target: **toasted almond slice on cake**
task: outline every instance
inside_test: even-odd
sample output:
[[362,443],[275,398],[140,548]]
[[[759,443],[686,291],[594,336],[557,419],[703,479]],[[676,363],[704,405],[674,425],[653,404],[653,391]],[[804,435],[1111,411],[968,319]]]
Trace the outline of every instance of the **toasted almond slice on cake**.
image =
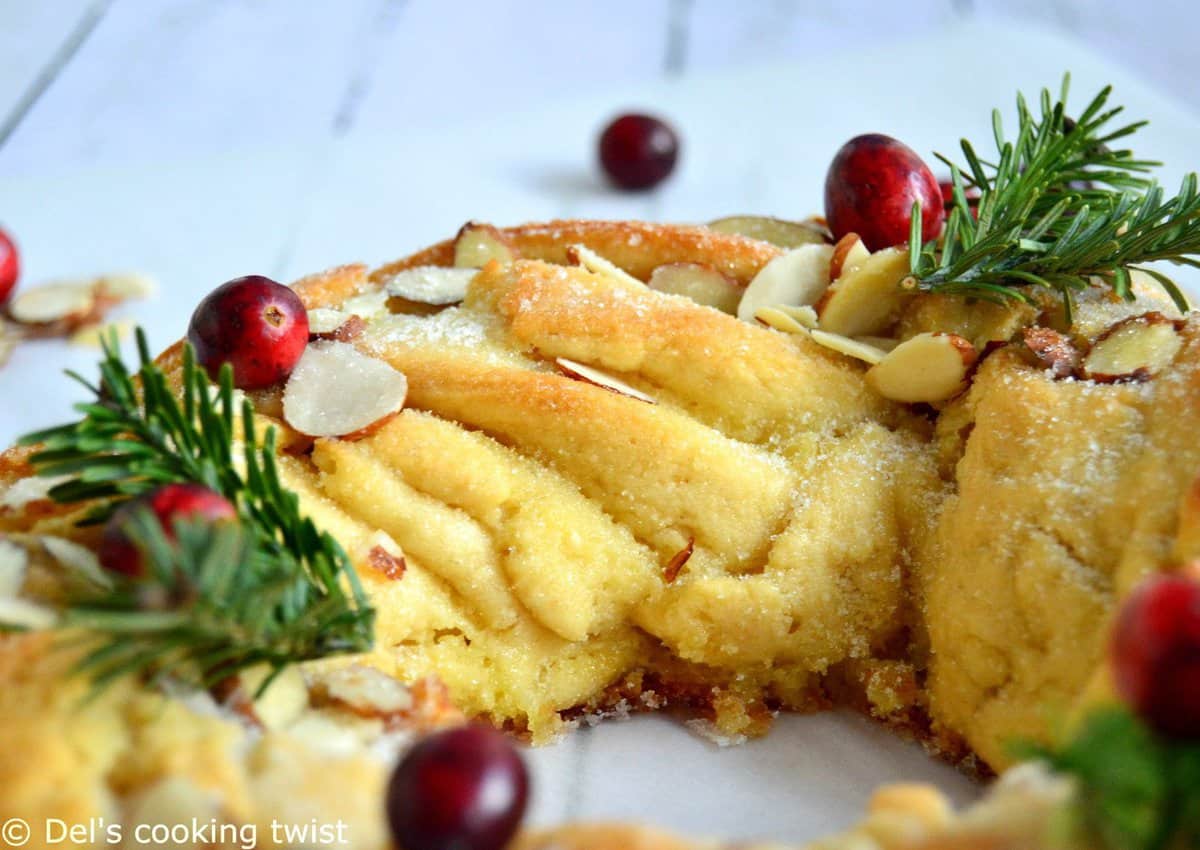
[[18,595],[24,582],[29,560],[29,555],[25,548],[9,540],[0,539],[0,598],[13,597]]
[[135,272],[123,272],[104,275],[98,278],[94,284],[102,296],[118,302],[147,298],[155,293],[157,285],[153,278],[143,273]]
[[702,305],[712,307],[728,314],[735,314],[743,292],[734,280],[711,266],[699,263],[672,263],[656,267],[648,280],[649,288],[669,294],[684,296]]
[[307,311],[310,336],[319,336],[332,333],[338,329],[351,315],[340,310],[328,308],[314,308]]
[[54,627],[58,621],[58,613],[52,608],[22,598],[12,597],[0,597],[0,627],[6,627],[31,630],[42,630]]
[[458,268],[481,268],[494,259],[504,264],[512,263],[518,256],[517,251],[508,239],[493,225],[480,222],[469,221],[459,230],[454,243],[454,266]]
[[60,281],[37,286],[18,292],[9,305],[9,314],[14,320],[23,324],[44,326],[61,324],[73,329],[87,320],[96,312],[96,288],[91,281]]
[[1046,371],[1054,378],[1065,378],[1073,374],[1080,364],[1081,354],[1069,337],[1050,328],[1036,326],[1024,328],[1020,333],[1020,344],[1016,348],[1024,360],[1036,367]]
[[582,244],[575,244],[567,248],[567,256],[570,263],[583,267],[589,272],[607,277],[633,287],[641,288],[645,284],[599,254]]
[[367,435],[397,414],[403,406],[407,393],[407,378],[383,360],[368,356],[350,344],[336,341],[316,341],[308,345],[288,380],[284,390],[283,405],[285,421],[299,432],[314,437],[334,437],[356,439]]
[[555,359],[557,366],[569,377],[595,385],[619,394],[625,395],[640,401],[652,404],[657,404],[654,398],[618,379],[602,371],[582,363],[566,358],[560,357]]
[[840,278],[826,290],[824,295],[816,305],[820,326],[823,330],[849,337],[883,334],[897,317],[903,304],[912,295],[901,287],[901,282],[909,273],[909,256],[906,249],[888,248],[870,255],[858,267],[846,270]]
[[434,266],[420,266],[395,273],[387,280],[385,286],[387,295],[402,298],[409,301],[435,306],[445,306],[461,302],[465,297],[469,283],[479,271],[473,268],[453,268]]
[[815,221],[800,222],[761,216],[740,215],[721,218],[710,222],[707,226],[711,229],[721,233],[745,236],[767,242],[786,249],[795,248],[805,244],[824,243],[829,241],[828,230]]
[[866,373],[867,382],[884,397],[895,401],[911,403],[944,401],[958,394],[965,386],[967,377],[976,360],[976,352],[968,340],[954,334],[922,333],[900,343]]
[[1145,381],[1170,364],[1182,346],[1182,340],[1177,330],[1181,323],[1156,311],[1123,320],[1108,328],[1094,343],[1083,360],[1082,369],[1085,378],[1102,383]]
[[871,253],[866,247],[859,235],[855,233],[848,233],[834,245],[834,249],[830,264],[830,271],[831,279],[835,281],[847,272],[852,271],[862,265]]
[[769,307],[760,307],[755,314],[755,319],[762,324],[785,333],[796,334],[807,334],[809,328],[794,317],[776,305]]
[[737,316],[744,321],[753,321],[758,308],[784,304],[800,306],[814,304],[830,284],[829,265],[834,247],[824,244],[809,244],[791,250],[773,259],[755,276],[746,289],[739,303]]
[[819,329],[815,329],[810,332],[811,338],[822,346],[867,363],[873,366],[881,362],[888,352],[882,349],[865,342],[831,333]]

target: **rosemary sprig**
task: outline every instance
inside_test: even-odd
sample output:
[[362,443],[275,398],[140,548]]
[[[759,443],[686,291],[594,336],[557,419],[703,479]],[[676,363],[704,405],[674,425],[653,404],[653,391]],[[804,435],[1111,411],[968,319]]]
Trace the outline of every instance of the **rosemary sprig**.
[[[1149,174],[1161,163],[1137,159],[1129,149],[1112,149],[1110,145],[1137,132],[1146,122],[1111,126],[1123,107],[1109,108],[1110,87],[1099,92],[1073,122],[1065,111],[1070,77],[1065,77],[1057,101],[1043,89],[1037,116],[1019,94],[1016,140],[1006,141],[999,112],[993,112],[993,133],[998,155],[996,162],[983,161],[968,140],[961,141],[966,168],[938,155],[953,171],[954,200],[941,241],[923,242],[920,215],[913,215],[910,243],[911,278],[921,289],[989,300],[1034,300],[1031,291],[1040,288],[1060,293],[1069,312],[1074,294],[1102,282],[1126,300],[1133,300],[1129,271],[1143,270],[1162,285],[1182,311],[1187,309],[1187,301],[1172,280],[1156,270],[1142,267],[1145,262],[1164,261],[1200,267],[1200,194],[1195,173],[1186,176],[1176,197],[1167,198]],[[980,191],[974,211],[965,191],[969,186]]]
[[1078,826],[1085,834],[1086,845],[1109,850],[1161,850],[1200,847],[1200,742],[1162,741],[1128,710],[1121,708],[1103,708],[1092,711],[1073,738],[1057,750],[1034,746],[1018,748],[1018,755],[1044,760],[1058,773],[1072,777],[1077,784],[1075,803]]
[[140,364],[135,376],[122,362],[115,334],[104,342],[98,387],[70,372],[95,398],[77,406],[81,420],[25,436],[22,444],[44,444],[30,459],[38,475],[72,477],[50,489],[50,497],[64,504],[97,500],[84,522],[101,522],[124,499],[171,482],[197,482],[218,491],[236,505],[241,523],[200,527],[181,523],[173,544],[149,515],[134,524],[148,566],[144,578],[116,583],[111,590],[72,598],[64,615],[65,624],[84,627],[95,643],[80,665],[101,686],[121,675],[173,673],[206,685],[248,666],[265,663],[275,671],[292,662],[371,648],[374,614],[342,547],[301,513],[298,498],[281,484],[276,464],[274,428],[257,433],[249,400],[236,405],[231,370],[225,365],[215,386],[195,361],[190,347],[184,347],[179,398],[151,356],[143,331],[136,333]]

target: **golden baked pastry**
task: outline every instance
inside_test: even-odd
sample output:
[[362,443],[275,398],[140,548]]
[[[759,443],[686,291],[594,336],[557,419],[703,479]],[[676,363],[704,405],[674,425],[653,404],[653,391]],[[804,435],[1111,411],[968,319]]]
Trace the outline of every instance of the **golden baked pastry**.
[[[280,432],[279,476],[309,516],[347,550],[378,618],[371,652],[313,662],[254,702],[241,693],[261,738],[226,713],[126,681],[67,721],[81,687],[40,634],[0,641],[0,712],[11,740],[0,755],[0,813],[135,822],[149,811],[198,811],[231,823],[265,823],[303,805],[354,824],[356,848],[384,847],[386,830],[368,802],[378,800],[385,771],[368,750],[454,719],[436,688],[422,686],[416,698],[401,683],[439,681],[456,709],[546,742],[583,715],[671,708],[700,719],[722,741],[764,733],[777,710],[813,710],[833,700],[857,705],[954,759],[981,758],[984,769],[1006,768],[1013,737],[1048,741],[1081,700],[1104,697],[1103,624],[1138,577],[1196,555],[1186,529],[1197,522],[1189,496],[1200,453],[1186,437],[1197,420],[1198,327],[1192,318],[1172,325],[1179,349],[1153,381],[1105,384],[1058,378],[1017,342],[985,357],[966,392],[934,411],[886,400],[863,380],[863,364],[801,333],[784,333],[643,285],[663,265],[699,263],[743,287],[781,252],[765,242],[694,228],[625,223],[560,222],[492,232],[511,255],[471,274],[460,304],[421,305],[396,280],[410,270],[454,263],[453,241],[375,271],[351,265],[294,284],[309,311],[408,378],[405,409],[351,438],[308,438],[290,426],[279,390],[251,393],[260,420]],[[64,573],[39,547],[43,534],[95,546],[95,532],[74,526],[79,510],[54,506],[32,485],[25,451],[4,458],[5,501],[0,526],[34,555],[23,593],[53,602]],[[984,835],[1013,794],[1004,785],[984,811],[955,821],[940,800],[920,790],[884,792],[852,847],[910,846],[885,835],[927,835],[930,849],[955,829]],[[901,343],[929,332],[957,333],[977,347],[1016,335],[1037,317],[1024,309],[962,311],[958,301],[923,294],[907,301],[895,324]],[[1175,309],[1147,288],[1134,303],[1082,298],[1074,330],[1094,337],[1123,318]],[[553,847],[671,846],[663,839],[586,829],[553,835]],[[345,676],[366,678],[392,708],[327,696]],[[158,360],[168,376],[180,374],[178,345]],[[1035,784],[1037,800],[1060,801],[1061,787]]]

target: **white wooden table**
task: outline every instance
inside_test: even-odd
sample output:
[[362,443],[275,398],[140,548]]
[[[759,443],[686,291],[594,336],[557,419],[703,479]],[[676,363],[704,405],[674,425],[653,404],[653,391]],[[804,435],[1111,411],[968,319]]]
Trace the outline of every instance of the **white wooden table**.
[[[21,242],[27,281],[128,268],[150,272],[163,283],[159,297],[127,309],[161,347],[181,335],[195,301],[220,281],[253,271],[285,279],[345,261],[381,262],[451,234],[468,217],[506,223],[565,215],[696,221],[739,210],[800,217],[819,210],[824,169],[840,143],[861,131],[888,131],[922,151],[954,151],[960,135],[987,141],[991,106],[1011,107],[1014,90],[1051,85],[1069,68],[1080,99],[1111,80],[1134,117],[1151,117],[1138,151],[1165,160],[1168,183],[1200,164],[1200,120],[1179,95],[1195,98],[1196,54],[1188,43],[1191,3],[1137,3],[1138,13],[1161,5],[1172,17],[1136,16],[1120,3],[1058,2],[761,3],[672,0],[608,0],[604,3],[439,3],[432,0],[351,0],[324,2],[201,0],[0,0],[0,220]],[[787,718],[768,740],[718,753],[663,718],[603,726],[536,753],[536,819],[547,823],[569,817],[641,817],[694,832],[799,839],[844,825],[879,780],[910,778],[935,781],[963,800],[973,792],[965,779],[855,717]],[[680,169],[660,192],[621,195],[604,188],[591,163],[597,126],[630,105],[660,111],[680,128],[685,146]],[[76,392],[58,373],[66,366],[89,371],[96,352],[55,342],[24,345],[0,375],[0,442],[66,417]],[[1104,58],[1054,33],[1064,27],[1081,31],[1102,47],[1135,36],[1156,47]],[[1050,28],[1033,29],[1000,22],[1000,6],[1039,19]]]

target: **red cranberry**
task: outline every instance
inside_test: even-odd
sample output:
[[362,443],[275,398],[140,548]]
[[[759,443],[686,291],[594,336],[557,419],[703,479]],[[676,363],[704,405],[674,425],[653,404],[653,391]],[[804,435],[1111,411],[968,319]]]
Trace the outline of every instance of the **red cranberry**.
[[194,312],[189,325],[188,339],[195,350],[198,362],[215,378],[226,361],[232,365],[235,385],[242,389],[261,389],[277,383],[289,375],[305,348],[309,333],[307,312],[299,297],[288,287],[262,276],[253,275],[235,279],[223,284],[203,299]]
[[1137,588],[1125,602],[1117,620],[1112,639],[1111,652],[1116,685],[1119,693],[1149,725],[1166,735],[1179,738],[1200,738],[1200,579],[1179,573],[1153,577]]
[[668,177],[674,169],[679,151],[678,137],[670,126],[658,118],[643,114],[625,114],[613,120],[602,133],[599,143],[599,158],[605,172],[616,186],[626,189],[643,189],[655,186]]
[[134,577],[142,576],[145,571],[142,554],[129,535],[129,524],[135,511],[148,508],[156,517],[168,539],[174,539],[174,522],[182,518],[199,519],[213,521],[230,521],[238,518],[234,505],[212,489],[196,484],[168,484],[125,503],[109,519],[104,528],[99,551],[99,559],[102,566],[111,571]]
[[[946,179],[938,182],[939,188],[944,207],[947,213],[954,207],[954,185],[952,179]],[[964,192],[969,206],[974,214],[976,212],[977,204],[980,194],[979,190],[975,187],[964,184]]]
[[527,804],[528,778],[523,761],[511,743],[502,734],[483,726],[468,726],[434,734],[416,745],[398,764],[387,790],[387,814],[396,843],[407,850],[503,850],[517,830]]
[[927,241],[940,236],[945,217],[941,191],[932,172],[914,151],[897,140],[883,134],[868,134],[853,138],[838,151],[828,171],[825,186],[825,213],[835,241],[852,232],[860,235],[868,249],[874,251],[907,243],[909,238],[912,206],[915,201],[921,204],[922,238]]
[[17,248],[14,241],[7,232],[0,228],[0,305],[6,303],[16,285],[19,275],[19,258]]

